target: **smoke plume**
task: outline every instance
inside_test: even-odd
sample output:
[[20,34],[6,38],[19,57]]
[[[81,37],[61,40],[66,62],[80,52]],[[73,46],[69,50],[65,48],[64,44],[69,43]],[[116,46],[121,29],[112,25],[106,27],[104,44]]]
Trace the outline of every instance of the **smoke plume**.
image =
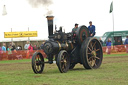
[[49,9],[49,6],[53,4],[53,1],[51,0],[28,0],[29,4],[33,7],[38,8],[39,6],[43,6],[47,11],[46,15],[52,15],[53,11]]

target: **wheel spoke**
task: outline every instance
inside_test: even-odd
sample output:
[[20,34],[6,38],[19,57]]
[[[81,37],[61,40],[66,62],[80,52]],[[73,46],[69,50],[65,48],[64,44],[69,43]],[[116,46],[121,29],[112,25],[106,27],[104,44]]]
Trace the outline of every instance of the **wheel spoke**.
[[37,70],[39,71],[39,66],[37,66]]
[[66,54],[64,52],[63,57],[64,60],[66,55]]
[[65,57],[63,54],[62,57],[63,61]]
[[96,42],[93,44],[93,48],[95,46]]
[[93,65],[93,61],[91,61],[91,67]]
[[91,47],[88,47],[90,51],[93,51],[89,48]]
[[64,62],[62,65],[62,69],[66,69],[65,68]]
[[90,57],[88,60],[92,59],[94,57]]
[[97,49],[94,51],[99,51],[101,49]]
[[101,58],[98,57],[94,57],[99,60]]
[[93,47],[91,42],[90,45],[93,51]]
[[66,68],[66,63],[64,63],[64,67]]
[[95,61],[94,57],[90,57],[90,61],[89,62],[91,66],[94,66],[95,62]]
[[88,53],[86,54],[90,54],[92,53]]
[[98,66],[96,64],[95,62],[95,66]]

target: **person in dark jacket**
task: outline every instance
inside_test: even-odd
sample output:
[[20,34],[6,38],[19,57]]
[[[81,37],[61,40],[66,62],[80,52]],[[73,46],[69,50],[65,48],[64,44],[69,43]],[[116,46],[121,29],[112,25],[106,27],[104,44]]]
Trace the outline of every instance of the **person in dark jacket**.
[[11,50],[14,51],[16,49],[15,44],[16,43],[12,43],[12,47]]
[[96,32],[95,31],[95,27],[96,26],[92,25],[92,21],[89,22],[90,26],[88,26],[89,32],[91,37],[93,37],[94,36]]

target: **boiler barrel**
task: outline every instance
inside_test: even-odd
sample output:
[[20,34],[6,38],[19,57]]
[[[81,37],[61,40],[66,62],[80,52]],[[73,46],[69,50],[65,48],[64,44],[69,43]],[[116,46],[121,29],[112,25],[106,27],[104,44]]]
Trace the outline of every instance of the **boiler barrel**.
[[55,54],[59,53],[60,50],[64,50],[69,51],[73,49],[73,44],[71,43],[66,43],[68,42],[62,43],[61,43],[57,41],[56,42],[54,41],[46,41],[43,47],[45,53],[48,54]]

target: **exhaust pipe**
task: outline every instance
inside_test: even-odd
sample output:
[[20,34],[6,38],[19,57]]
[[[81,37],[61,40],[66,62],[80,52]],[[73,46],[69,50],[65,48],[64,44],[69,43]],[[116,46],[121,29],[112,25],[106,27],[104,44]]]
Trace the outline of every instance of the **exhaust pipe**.
[[54,16],[47,16],[46,19],[47,17],[48,26],[48,30],[49,36],[53,35],[53,20]]

